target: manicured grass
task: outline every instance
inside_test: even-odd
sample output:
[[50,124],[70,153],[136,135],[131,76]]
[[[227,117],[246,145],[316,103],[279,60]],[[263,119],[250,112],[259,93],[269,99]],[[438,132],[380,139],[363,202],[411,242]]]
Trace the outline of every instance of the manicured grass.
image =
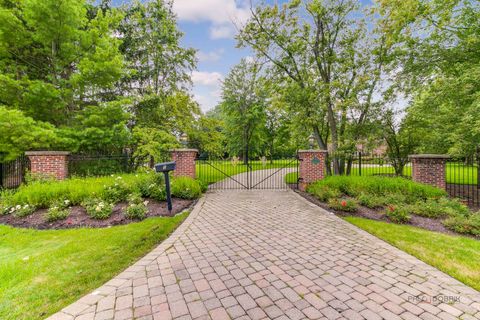
[[173,217],[149,218],[141,222],[107,228],[93,229],[87,228],[43,231],[26,229],[19,229],[0,225],[0,319],[42,319],[66,306],[104,283],[136,261],[169,235],[186,217],[187,213]]
[[475,289],[480,290],[480,241],[474,239],[458,236],[453,236],[429,231],[406,225],[391,224],[357,217],[346,217],[345,220],[357,226],[402,250],[433,266]]
[[285,175],[285,183],[290,184],[296,184],[299,176],[298,173],[299,172],[290,172]]
[[[246,172],[248,167],[241,162],[234,164],[228,160],[203,160],[197,161],[196,170],[197,178],[209,184],[217,182],[227,178],[227,177]],[[249,165],[252,171],[279,168],[284,168],[282,167],[291,168],[296,167],[297,163],[294,159],[283,159],[279,160],[273,160],[273,164],[268,161],[264,164],[260,161],[250,161]]]
[[[446,179],[447,183],[458,184],[477,184],[477,166],[468,166],[463,164],[455,163],[446,163]],[[390,165],[370,165],[366,164],[362,166],[361,174],[364,176],[379,174],[395,174],[394,168]],[[407,176],[411,176],[412,172],[411,170],[411,166],[406,166],[403,171],[403,175]],[[359,171],[358,167],[353,167],[351,170],[351,175],[357,176],[359,175]]]

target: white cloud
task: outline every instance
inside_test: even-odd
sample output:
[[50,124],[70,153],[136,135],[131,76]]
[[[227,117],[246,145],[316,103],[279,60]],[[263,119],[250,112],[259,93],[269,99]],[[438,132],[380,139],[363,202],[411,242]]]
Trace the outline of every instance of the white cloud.
[[214,87],[219,87],[222,79],[223,79],[223,75],[218,72],[211,72],[193,71],[192,74],[192,80],[195,85],[200,85]]
[[222,74],[218,72],[214,72],[194,71],[192,74],[192,81],[194,85],[193,93],[196,100],[200,104],[202,111],[207,111],[211,109],[217,105],[221,98],[221,86],[223,78]]
[[175,0],[173,4],[173,9],[180,20],[195,22],[204,22],[206,21],[212,23],[210,30],[210,35],[212,39],[227,38],[231,38],[235,33],[235,29],[234,25],[241,26],[247,21],[250,16],[250,10],[248,2],[249,1],[243,0],[241,2],[233,0]]
[[206,62],[210,61],[214,62],[220,60],[225,50],[222,48],[217,50],[208,52],[198,51],[197,53],[197,57],[200,62]]

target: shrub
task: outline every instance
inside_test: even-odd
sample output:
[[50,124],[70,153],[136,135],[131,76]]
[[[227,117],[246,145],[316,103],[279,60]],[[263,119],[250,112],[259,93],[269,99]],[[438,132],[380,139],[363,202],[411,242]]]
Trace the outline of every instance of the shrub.
[[452,200],[447,198],[442,198],[437,200],[435,199],[431,199],[424,201],[419,201],[414,205],[412,205],[410,210],[414,214],[425,217],[432,218],[451,217],[459,215],[466,217],[470,215],[470,211],[467,207],[456,200]]
[[[108,176],[106,177],[74,178],[61,181],[33,182],[30,184],[21,186],[12,194],[2,192],[0,202],[5,203],[11,206],[29,204],[38,208],[48,208],[60,199],[66,199],[70,200],[72,205],[78,205],[82,203],[87,199],[101,197],[105,188],[116,183],[116,177]],[[121,176],[124,183],[131,189],[135,189],[135,183],[147,174],[127,174]]]
[[307,188],[307,192],[311,194],[316,198],[321,201],[326,202],[331,199],[333,198],[337,198],[341,196],[341,193],[338,189],[334,189],[330,187],[329,186],[316,184],[315,183],[310,185]]
[[62,208],[57,206],[53,206],[48,209],[48,210],[45,216],[46,220],[50,222],[56,221],[58,220],[62,220],[68,217],[71,211],[67,208]]
[[460,215],[455,216],[447,219],[443,222],[447,228],[456,232],[466,234],[470,234],[476,236],[480,236],[480,212],[475,213],[467,217]]
[[351,199],[335,198],[331,198],[328,202],[329,207],[336,210],[348,212],[354,212],[356,211],[358,206],[355,200]]
[[4,203],[1,203],[0,206],[0,215],[7,215],[11,213],[12,207]]
[[118,203],[118,202],[126,200],[130,192],[130,189],[120,176],[119,176],[115,178],[115,183],[111,185],[105,186],[105,187],[102,193],[102,199],[110,203]]
[[113,204],[107,202],[101,199],[98,199],[94,198],[92,199],[87,199],[83,204],[84,208],[86,209],[87,213],[91,218],[100,220],[107,219],[111,216],[113,209]]
[[36,207],[32,206],[28,204],[24,204],[26,205],[17,205],[11,208],[10,212],[16,217],[25,217],[32,214],[36,211]]
[[411,218],[406,208],[401,207],[393,205],[388,205],[385,211],[386,216],[393,222],[398,223],[404,223],[409,222]]
[[202,194],[202,190],[199,182],[189,177],[180,177],[173,179],[171,187],[172,189],[172,195],[179,198],[188,199],[196,199]]
[[414,182],[405,178],[395,177],[365,176],[360,177],[356,176],[331,176],[316,182],[313,185],[323,185],[338,190],[344,194],[353,197],[357,197],[362,193],[364,193],[379,196],[386,196],[392,194],[400,194],[404,196],[409,203],[413,203],[419,200],[425,200],[429,198],[440,198],[446,196],[446,192],[443,190],[435,187]]
[[141,220],[144,219],[148,211],[147,207],[148,201],[143,201],[143,200],[140,195],[136,194],[131,194],[128,200],[128,203],[129,201],[126,211],[125,216],[129,219],[137,219]]
[[384,198],[373,195],[370,195],[365,193],[361,193],[357,198],[358,202],[362,205],[369,208],[373,209],[381,207],[384,205]]
[[166,199],[166,195],[164,179],[163,175],[159,174],[151,173],[152,174],[143,175],[143,177],[137,181],[136,186],[142,197],[156,199],[154,200],[163,201]]

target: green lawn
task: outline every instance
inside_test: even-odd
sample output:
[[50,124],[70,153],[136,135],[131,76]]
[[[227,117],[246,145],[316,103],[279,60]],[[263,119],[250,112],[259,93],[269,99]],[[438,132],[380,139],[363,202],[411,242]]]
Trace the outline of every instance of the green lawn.
[[186,217],[186,213],[170,218],[149,218],[141,222],[107,228],[94,229],[84,228],[65,230],[52,230],[44,231],[12,228],[8,226],[0,225],[0,319],[42,319],[66,306],[101,285],[136,261],[169,235]]
[[475,289],[480,290],[480,241],[462,236],[453,236],[429,231],[406,225],[400,225],[366,219],[355,217],[347,217],[344,219],[402,250],[433,266]]
[[[203,160],[197,161],[196,170],[197,178],[209,184],[211,184],[222,180],[230,176],[242,173],[247,171],[248,167],[241,162],[234,164],[228,160]],[[264,164],[260,161],[250,161],[249,165],[252,171],[288,167],[296,167],[297,163],[294,159],[282,159],[280,160],[273,160],[273,164],[268,161]]]

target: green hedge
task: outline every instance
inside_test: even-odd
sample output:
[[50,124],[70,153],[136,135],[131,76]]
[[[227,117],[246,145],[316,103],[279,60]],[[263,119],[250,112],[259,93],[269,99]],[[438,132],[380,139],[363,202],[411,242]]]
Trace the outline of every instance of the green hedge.
[[[47,208],[58,201],[69,200],[73,206],[82,204],[85,200],[93,198],[100,198],[112,202],[124,201],[129,194],[136,193],[140,194],[144,197],[150,197],[160,201],[165,200],[165,189],[163,177],[164,176],[150,172],[146,173],[114,175],[105,177],[72,178],[62,181],[42,181],[32,182],[17,189],[16,192],[3,192],[0,196],[0,207],[12,206],[29,204],[38,208]],[[198,198],[201,194],[203,190],[203,186],[199,181],[189,178],[172,178],[172,195],[175,197],[191,199]]]

